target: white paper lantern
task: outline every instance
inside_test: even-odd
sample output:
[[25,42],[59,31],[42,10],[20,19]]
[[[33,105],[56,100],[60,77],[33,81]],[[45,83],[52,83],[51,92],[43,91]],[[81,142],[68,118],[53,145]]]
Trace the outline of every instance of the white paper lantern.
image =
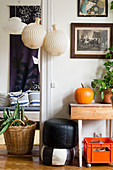
[[43,45],[44,39],[46,35],[46,31],[43,27],[43,26],[39,24],[40,19],[38,18],[36,18],[36,22],[35,23],[31,23],[26,26],[23,30],[22,35],[22,40],[25,46],[29,47],[27,48],[35,49],[39,48]]
[[11,17],[8,21],[3,27],[4,31],[5,31],[10,34],[17,34],[15,35],[21,34],[24,28],[27,24],[23,23],[19,17]]
[[67,36],[63,31],[59,30],[57,30],[56,25],[53,25],[53,31],[47,34],[45,40],[44,44],[45,50],[53,56],[58,56],[62,54],[68,49],[69,45],[69,40]]

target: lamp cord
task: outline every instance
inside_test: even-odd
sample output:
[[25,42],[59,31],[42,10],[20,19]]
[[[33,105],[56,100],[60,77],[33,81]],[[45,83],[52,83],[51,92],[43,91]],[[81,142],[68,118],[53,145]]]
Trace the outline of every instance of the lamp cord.
[[16,5],[15,7],[15,18],[16,16]]
[[52,0],[52,25],[55,24],[55,9],[54,11],[55,7],[54,9],[55,5],[54,0]]
[[55,2],[56,1],[52,0],[53,2],[53,8],[52,6],[53,10],[52,9],[53,16],[53,24],[57,24],[55,22]]
[[42,0],[41,0],[40,9],[41,13],[40,11],[40,24],[41,24],[42,12]]

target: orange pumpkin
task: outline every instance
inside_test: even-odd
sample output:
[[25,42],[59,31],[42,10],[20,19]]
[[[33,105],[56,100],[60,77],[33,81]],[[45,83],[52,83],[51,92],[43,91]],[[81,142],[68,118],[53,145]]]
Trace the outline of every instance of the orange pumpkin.
[[84,88],[83,84],[82,83],[82,87],[75,90],[74,96],[77,103],[82,104],[87,104],[91,103],[94,97],[94,93],[92,89],[88,88]]

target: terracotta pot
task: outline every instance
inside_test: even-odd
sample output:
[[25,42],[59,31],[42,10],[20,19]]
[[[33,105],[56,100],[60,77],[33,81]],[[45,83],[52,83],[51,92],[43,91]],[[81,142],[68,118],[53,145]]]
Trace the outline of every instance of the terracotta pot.
[[113,92],[111,92],[112,88],[108,88],[110,89],[103,90],[104,94],[103,104],[104,103],[111,103],[111,97],[113,94]]

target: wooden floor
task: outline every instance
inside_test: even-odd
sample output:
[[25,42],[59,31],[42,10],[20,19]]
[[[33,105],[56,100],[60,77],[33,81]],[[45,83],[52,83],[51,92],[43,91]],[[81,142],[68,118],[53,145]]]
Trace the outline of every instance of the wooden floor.
[[91,168],[87,168],[86,165],[85,161],[83,161],[83,167],[81,168],[78,167],[78,161],[76,157],[76,159],[71,165],[65,166],[56,167],[54,166],[46,166],[42,164],[43,163],[39,161],[39,150],[38,146],[34,146],[33,150],[31,155],[22,155],[24,156],[13,155],[7,154],[7,152],[5,146],[6,145],[0,145],[0,170],[6,170],[4,169],[11,170],[43,170],[89,170],[87,169],[92,170],[113,170],[113,164],[93,164]]

